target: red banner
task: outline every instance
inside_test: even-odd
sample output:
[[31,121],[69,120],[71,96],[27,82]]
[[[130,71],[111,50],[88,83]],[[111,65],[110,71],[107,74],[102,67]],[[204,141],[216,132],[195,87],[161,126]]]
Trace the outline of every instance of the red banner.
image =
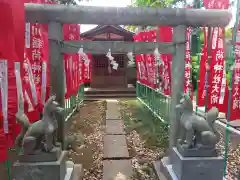
[[[152,55],[153,74],[153,79],[154,87],[152,88],[159,88],[159,76],[160,74],[159,69],[159,65],[156,58],[154,52]],[[157,37],[157,33],[160,33],[155,29],[151,31],[150,30],[151,36],[151,42],[156,42],[158,41]]]
[[[154,50],[153,48],[153,52],[150,54],[146,54],[145,57],[146,62],[146,66],[148,77],[148,86],[153,87],[151,88],[156,88],[156,79],[155,75],[156,71],[156,66],[155,57],[153,56]],[[156,42],[156,29],[154,32],[154,30],[152,31],[148,31],[144,32],[144,36],[145,42],[153,42],[155,40]]]
[[184,93],[189,95],[189,97],[193,98],[193,89],[191,73],[191,65],[192,67],[191,58],[191,49],[190,44],[191,32],[191,28],[187,28],[186,35],[186,49],[185,66],[185,74],[184,89]]
[[[141,55],[140,54],[136,54],[135,58],[136,60],[136,68],[137,74],[136,72],[137,76],[137,80],[142,83],[141,78],[142,80],[141,69],[141,64],[140,66],[141,62]],[[136,42],[140,42],[141,40],[140,34],[135,34],[134,37],[134,41]]]
[[208,9],[228,9],[229,7],[229,0],[203,0],[204,7]]
[[[148,82],[149,82],[148,79],[149,79],[148,74],[148,70],[147,66],[146,55],[144,54],[139,55],[141,56],[141,60],[140,67],[142,76],[141,80],[142,78],[142,83],[145,85],[149,85]],[[139,34],[141,38],[140,37],[140,41],[146,42],[146,33],[144,32],[140,32]]]
[[[79,71],[78,72],[79,65],[78,67],[80,59],[78,54],[65,54],[64,56],[65,68],[65,72],[66,88],[65,98],[69,98],[72,95],[76,94],[78,89],[79,85],[77,81],[78,78],[77,78]],[[65,24],[63,27],[63,32],[64,40],[80,40],[80,26],[77,24]]]
[[18,99],[16,87],[15,62],[19,65],[19,75],[22,71],[21,65],[20,65],[23,61],[24,43],[24,5],[22,1],[14,1],[0,0],[0,9],[1,13],[0,20],[1,24],[0,33],[0,86],[1,90],[0,97],[0,110],[1,108],[0,117],[0,162],[7,160],[7,155],[5,150],[13,145],[14,140],[17,134],[16,129],[16,120],[15,115],[18,109]]
[[[23,82],[25,89],[24,93],[25,97],[25,104],[27,104],[25,107],[25,112],[32,123],[40,119],[40,112],[42,112],[43,105],[49,96],[50,94],[50,71],[48,45],[48,24],[34,24],[26,23],[25,28],[25,44],[24,73]],[[33,1],[27,1],[29,2],[43,4],[56,4],[47,0],[35,0]]]
[[84,61],[82,70],[83,80],[84,83],[88,83],[92,82],[92,56],[91,54],[87,54],[88,60],[86,61]]
[[[231,103],[230,116],[230,120],[235,120],[240,119],[240,25],[239,20],[236,26],[237,29],[235,47],[235,59],[233,67],[232,84],[232,92]],[[238,15],[240,16],[240,13],[238,12],[239,13]]]
[[207,109],[209,109],[213,107],[218,107],[220,98],[220,93],[222,81],[224,70],[224,62],[223,45],[223,41],[222,36],[223,32],[222,28],[214,28],[212,34],[211,52],[212,60],[211,58],[210,69],[212,70],[210,74],[209,72],[209,103],[208,101]]
[[206,71],[208,56],[208,49],[207,42],[208,44],[207,35],[207,28],[203,28],[204,38],[204,47],[202,48],[200,64],[199,74],[198,89],[198,106],[203,106],[205,105],[206,91],[206,85],[207,81],[206,76]]
[[[159,72],[162,72],[161,76],[162,76],[164,82],[163,83],[163,91],[165,95],[171,95],[171,68],[172,58],[172,54],[162,54],[161,57],[163,64],[160,68],[162,68],[163,69]],[[173,38],[173,28],[169,26],[160,26],[159,29],[160,36],[159,38],[160,42],[172,42]]]

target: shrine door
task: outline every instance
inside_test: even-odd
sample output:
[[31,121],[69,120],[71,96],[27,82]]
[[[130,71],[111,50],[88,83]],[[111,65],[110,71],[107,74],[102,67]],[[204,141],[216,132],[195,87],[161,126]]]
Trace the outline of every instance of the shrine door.
[[93,60],[92,79],[92,87],[95,88],[126,88],[127,86],[126,68],[127,64],[126,65],[125,55],[121,54],[113,54],[114,59],[119,65],[117,70],[112,69],[112,64],[109,72],[109,62],[107,57],[105,56],[107,55],[93,55]]

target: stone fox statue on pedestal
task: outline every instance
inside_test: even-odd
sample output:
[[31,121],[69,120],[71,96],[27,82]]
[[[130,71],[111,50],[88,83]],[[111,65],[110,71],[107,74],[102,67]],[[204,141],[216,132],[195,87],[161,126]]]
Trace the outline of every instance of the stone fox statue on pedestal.
[[45,151],[47,152],[51,151],[54,146],[54,144],[56,144],[54,137],[54,133],[55,133],[58,127],[57,119],[55,117],[55,113],[61,113],[65,110],[63,108],[59,107],[59,104],[55,101],[56,95],[52,95],[47,101],[44,107],[42,119],[32,124],[30,124],[26,114],[17,112],[16,117],[17,122],[21,125],[22,129],[21,133],[20,133],[16,139],[15,144],[22,148],[24,154],[33,154],[39,152]]
[[206,119],[198,116],[193,111],[193,105],[191,100],[190,97],[186,96],[187,95],[182,95],[180,102],[181,103],[176,106],[177,111],[181,117],[180,120],[180,137],[179,141],[178,141],[180,145],[186,144],[189,148],[211,148],[209,149],[215,148],[216,143],[219,141],[220,137],[218,132],[217,131],[215,125],[216,127],[215,120],[217,119],[219,112],[217,108],[215,107],[211,108],[206,114]]

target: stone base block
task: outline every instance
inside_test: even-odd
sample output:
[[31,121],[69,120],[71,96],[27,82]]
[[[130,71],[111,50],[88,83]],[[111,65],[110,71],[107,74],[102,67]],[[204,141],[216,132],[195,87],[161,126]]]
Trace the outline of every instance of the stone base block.
[[181,145],[177,143],[177,146],[176,147],[179,153],[184,157],[218,157],[218,156],[217,152],[215,148],[198,148],[188,149],[187,145]]
[[179,180],[209,180],[219,180],[223,178],[224,172],[224,159],[221,157],[183,157],[176,148],[173,148],[172,153],[171,151],[172,164],[172,168]]
[[13,179],[16,180],[38,180],[36,179],[43,180],[65,180],[66,172],[67,174],[66,158],[67,152],[63,151],[65,152],[62,152],[58,160],[57,161],[47,162],[16,162],[13,166]]
[[32,162],[44,162],[57,161],[60,157],[62,153],[62,149],[61,146],[59,147],[54,147],[52,151],[50,152],[42,152],[34,154],[26,155],[22,154],[24,155],[19,155],[19,162],[25,162],[23,163]]
[[73,162],[69,161],[65,164],[67,164],[66,174],[64,180],[82,180],[84,171],[83,172],[83,168],[81,164],[74,164]]
[[170,155],[171,157],[171,162],[170,164],[169,158],[165,157],[160,161],[154,162],[154,164],[155,170],[160,180],[160,176],[164,176],[166,180],[221,180],[225,178],[223,178],[224,172],[224,159],[220,157],[184,157],[180,154],[176,148],[173,148],[173,149]]

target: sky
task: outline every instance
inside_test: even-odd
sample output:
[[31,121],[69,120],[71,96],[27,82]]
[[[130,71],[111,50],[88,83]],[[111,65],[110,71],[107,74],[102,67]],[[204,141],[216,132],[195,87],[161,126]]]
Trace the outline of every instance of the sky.
[[[115,7],[126,7],[126,6],[131,4],[131,0],[90,0],[89,2],[85,1],[86,0],[80,2],[77,0],[75,0],[78,5],[94,6],[98,6]],[[236,17],[235,18],[236,11],[236,7],[234,7],[229,11],[231,11],[233,15],[233,19],[232,20],[228,26],[229,27],[233,27]],[[89,30],[97,26],[95,25],[81,25],[81,33]],[[191,1],[193,0],[189,0],[187,1]]]
[[[95,6],[99,6],[116,7],[126,7],[126,6],[131,4],[131,0],[92,0],[88,2],[84,1],[79,2],[76,0],[76,2],[78,5]],[[95,25],[81,25],[81,33],[89,30],[97,26]]]

